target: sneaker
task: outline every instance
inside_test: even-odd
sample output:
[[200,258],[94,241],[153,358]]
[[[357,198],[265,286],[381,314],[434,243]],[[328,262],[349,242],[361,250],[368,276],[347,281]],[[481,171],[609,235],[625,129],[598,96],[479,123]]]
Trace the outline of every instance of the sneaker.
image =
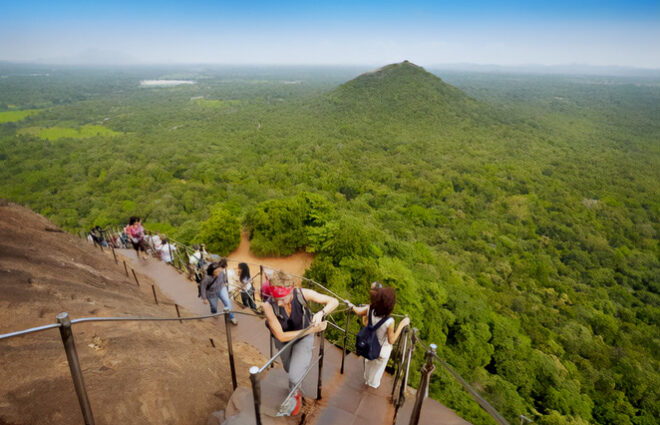
[[291,416],[297,416],[300,411],[302,404],[302,395],[300,391],[299,390],[295,396],[295,398],[296,402],[294,410],[291,412]]
[[237,318],[230,318],[230,322],[234,325],[237,325],[238,323],[236,319]]

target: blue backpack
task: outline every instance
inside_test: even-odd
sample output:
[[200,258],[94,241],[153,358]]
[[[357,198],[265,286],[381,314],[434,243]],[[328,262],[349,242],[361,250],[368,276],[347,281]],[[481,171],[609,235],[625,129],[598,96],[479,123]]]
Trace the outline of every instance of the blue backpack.
[[380,356],[381,346],[377,336],[377,329],[390,317],[388,316],[383,318],[373,326],[372,323],[371,306],[368,312],[368,325],[362,328],[357,335],[356,340],[356,353],[368,360],[372,360],[376,359]]

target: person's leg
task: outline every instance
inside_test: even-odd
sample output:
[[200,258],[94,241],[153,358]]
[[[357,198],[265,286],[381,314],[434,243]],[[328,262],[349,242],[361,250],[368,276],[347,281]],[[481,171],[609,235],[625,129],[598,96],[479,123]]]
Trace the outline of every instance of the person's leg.
[[254,290],[253,288],[247,291],[248,298],[248,301],[249,307],[255,310],[256,310],[257,307],[254,300]]
[[[231,311],[232,307],[231,301],[229,297],[227,286],[226,285],[222,287],[222,288],[218,293],[218,295],[225,307]],[[229,314],[230,319],[234,319],[234,317],[233,312]]]
[[[288,374],[289,370],[292,350],[292,347],[290,346],[280,355],[279,359],[281,360],[284,369]],[[273,338],[274,345],[277,352],[283,348],[286,343],[280,342],[277,338]]]
[[378,388],[388,360],[387,358],[379,358],[372,360],[367,360],[365,363],[365,383],[371,387]]
[[241,300],[244,307],[250,307],[249,305],[249,301],[250,299],[248,293],[245,291],[241,291],[240,293],[241,297]]
[[314,347],[314,335],[311,334],[304,337],[295,343],[291,352],[291,356],[289,368],[289,389],[293,388],[303,376],[311,361]]
[[217,312],[218,298],[214,296],[208,296],[208,299],[211,311],[211,314],[216,314]]

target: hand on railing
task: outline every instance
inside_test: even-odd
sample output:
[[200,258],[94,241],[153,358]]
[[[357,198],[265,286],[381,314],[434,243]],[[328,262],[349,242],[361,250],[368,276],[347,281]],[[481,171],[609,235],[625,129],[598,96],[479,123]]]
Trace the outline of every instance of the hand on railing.
[[314,333],[318,333],[324,331],[327,327],[327,321],[321,321],[317,323],[312,322],[312,325],[308,328],[309,330],[308,334]]
[[323,321],[325,315],[323,310],[321,310],[319,311],[313,315],[311,322],[312,322],[312,325],[320,323]]

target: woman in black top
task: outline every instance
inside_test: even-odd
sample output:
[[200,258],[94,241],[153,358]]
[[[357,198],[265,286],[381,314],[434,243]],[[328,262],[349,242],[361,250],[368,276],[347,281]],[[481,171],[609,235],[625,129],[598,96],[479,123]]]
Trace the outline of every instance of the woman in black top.
[[[323,320],[324,316],[330,313],[337,307],[338,303],[336,299],[305,288],[294,288],[286,274],[279,272],[273,280],[271,288],[272,298],[263,304],[264,313],[266,318],[266,324],[275,340],[275,346],[280,349],[299,334],[301,330],[306,329],[303,336],[291,345],[280,357],[282,361],[284,368],[289,374],[289,389],[293,388],[303,376],[311,361],[314,342],[313,334],[325,330],[327,323]],[[324,305],[323,309],[312,316],[307,304],[308,300]],[[297,414],[300,407],[301,397],[300,390],[296,395],[296,404],[289,413],[293,415]]]

